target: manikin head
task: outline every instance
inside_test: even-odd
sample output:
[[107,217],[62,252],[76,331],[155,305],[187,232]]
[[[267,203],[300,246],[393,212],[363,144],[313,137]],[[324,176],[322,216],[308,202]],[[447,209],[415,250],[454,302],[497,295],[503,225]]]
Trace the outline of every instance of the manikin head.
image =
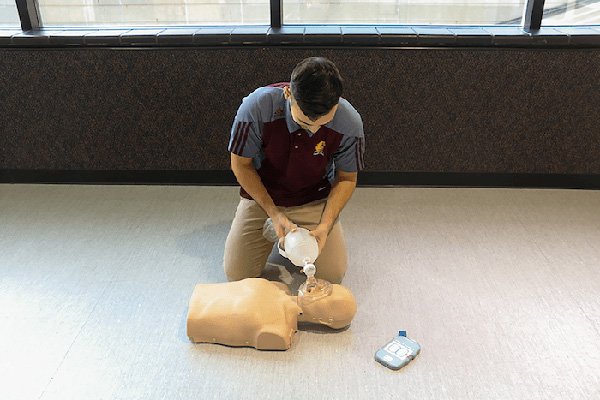
[[[349,326],[356,313],[357,309],[355,298],[349,289],[339,284],[331,284],[331,293],[327,296],[323,297],[319,297],[315,301],[308,296],[290,296],[296,303],[300,307],[301,313],[298,317],[298,321],[318,324],[327,326],[334,329],[339,329]],[[289,296],[290,291],[287,285],[281,282],[275,282],[269,281],[269,284],[278,288]]]
[[303,60],[294,68],[291,77],[290,86],[284,88],[284,97],[290,101],[292,119],[303,129],[316,133],[324,125],[332,121],[337,110],[339,99],[343,91],[343,81],[337,68],[334,63],[323,57],[311,57]]
[[298,304],[302,310],[302,314],[298,321],[315,323],[328,326],[334,329],[340,329],[349,325],[356,313],[357,308],[355,299],[350,290],[343,286],[338,284],[333,284],[331,294],[314,301],[310,301],[310,296],[302,296],[298,297]]

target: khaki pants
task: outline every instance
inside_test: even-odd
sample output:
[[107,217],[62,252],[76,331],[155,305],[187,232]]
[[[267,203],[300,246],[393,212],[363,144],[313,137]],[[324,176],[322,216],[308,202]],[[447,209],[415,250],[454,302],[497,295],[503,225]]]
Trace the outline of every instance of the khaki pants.
[[[273,243],[268,241],[262,236],[263,226],[268,216],[260,206],[253,200],[241,198],[225,244],[224,261],[224,269],[229,282],[251,277],[259,277],[273,248]],[[347,268],[347,252],[341,225],[338,219],[334,225],[327,239],[325,246],[315,262],[317,278],[325,279],[333,283],[341,283]],[[318,225],[327,200],[320,200],[295,207],[278,207],[291,221],[301,227],[312,230]],[[297,271],[301,271],[300,266]]]

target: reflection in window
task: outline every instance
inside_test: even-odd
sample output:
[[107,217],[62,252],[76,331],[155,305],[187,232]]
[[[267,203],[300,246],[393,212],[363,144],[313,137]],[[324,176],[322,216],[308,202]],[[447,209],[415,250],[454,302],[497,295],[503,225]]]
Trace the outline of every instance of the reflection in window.
[[16,5],[15,0],[0,0],[0,27],[20,27],[20,20],[18,14]]
[[322,23],[339,24],[396,24],[485,25],[519,25],[521,21],[525,0],[283,0],[284,24],[318,24]]
[[600,0],[547,0],[545,1],[542,25],[546,26],[557,25],[575,25],[600,24]]
[[44,26],[104,26],[108,25],[119,26],[212,25],[270,24],[269,0],[39,0],[40,13]]

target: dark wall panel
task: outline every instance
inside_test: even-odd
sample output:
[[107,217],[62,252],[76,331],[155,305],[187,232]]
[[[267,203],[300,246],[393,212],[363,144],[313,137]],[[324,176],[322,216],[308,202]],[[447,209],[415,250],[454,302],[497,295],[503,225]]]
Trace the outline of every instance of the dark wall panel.
[[368,171],[397,171],[580,174],[600,174],[600,49],[464,49],[250,48],[80,49],[0,49],[0,170],[29,169],[68,170],[224,170],[228,168],[227,142],[231,123],[242,98],[258,86],[287,79],[294,65],[304,57],[323,54],[337,63],[346,81],[346,96],[363,116],[367,141],[366,165]]

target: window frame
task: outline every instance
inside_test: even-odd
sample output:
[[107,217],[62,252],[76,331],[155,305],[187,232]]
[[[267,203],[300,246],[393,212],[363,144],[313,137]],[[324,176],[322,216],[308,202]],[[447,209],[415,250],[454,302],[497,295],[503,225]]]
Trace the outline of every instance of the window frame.
[[21,31],[0,28],[0,45],[27,46],[135,46],[186,46],[271,45],[401,47],[429,46],[449,47],[453,46],[552,47],[600,47],[600,25],[542,26],[544,0],[529,0],[525,2],[521,24],[512,26],[492,25],[384,25],[359,24],[347,25],[283,24],[283,0],[270,0],[270,25],[184,26],[129,27],[59,28],[44,28],[41,19],[38,0],[15,0],[21,24]]

